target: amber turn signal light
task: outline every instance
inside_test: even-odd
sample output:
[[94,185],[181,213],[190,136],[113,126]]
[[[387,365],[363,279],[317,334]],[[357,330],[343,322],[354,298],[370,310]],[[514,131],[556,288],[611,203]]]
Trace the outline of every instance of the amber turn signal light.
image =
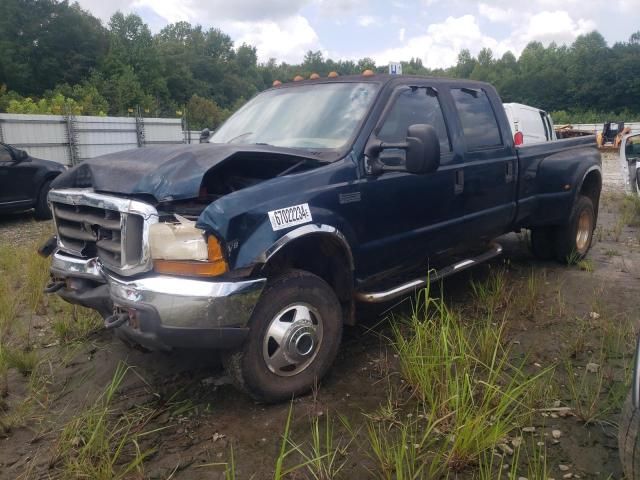
[[156,260],[154,263],[154,270],[158,273],[170,275],[206,277],[212,277],[221,275],[227,271],[227,267],[224,261],[213,262],[166,260]]

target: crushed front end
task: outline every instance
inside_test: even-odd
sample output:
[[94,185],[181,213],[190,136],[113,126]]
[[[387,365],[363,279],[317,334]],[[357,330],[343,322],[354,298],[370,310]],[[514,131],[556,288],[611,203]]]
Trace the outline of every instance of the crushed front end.
[[[219,262],[223,262],[222,251],[215,239],[202,247],[202,240],[188,236],[193,228],[187,225],[184,229],[160,217],[154,205],[136,200],[97,193],[90,189],[61,189],[51,191],[49,195],[57,236],[57,245],[52,255],[51,280],[45,291],[57,294],[66,301],[95,309],[104,317],[106,327],[114,330],[116,335],[128,343],[137,344],[152,350],[167,350],[174,347],[197,348],[233,348],[242,343],[248,332],[247,324],[266,281],[262,278],[236,279],[220,274]],[[169,257],[172,250],[184,251],[195,259],[186,261]],[[174,238],[188,238],[176,249],[166,248]]]

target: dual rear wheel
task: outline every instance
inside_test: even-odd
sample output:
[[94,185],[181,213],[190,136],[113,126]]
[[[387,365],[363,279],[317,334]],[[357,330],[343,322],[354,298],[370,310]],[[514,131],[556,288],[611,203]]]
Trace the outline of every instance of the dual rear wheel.
[[538,258],[548,260],[554,258],[563,263],[574,263],[583,259],[591,247],[596,220],[593,202],[589,197],[580,195],[576,201],[569,219],[566,225],[538,227],[531,229],[531,248],[534,255]]

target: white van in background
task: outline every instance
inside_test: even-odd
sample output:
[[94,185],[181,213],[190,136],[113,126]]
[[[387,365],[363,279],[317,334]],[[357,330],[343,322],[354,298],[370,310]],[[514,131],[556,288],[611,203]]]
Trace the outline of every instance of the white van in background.
[[539,143],[549,141],[556,140],[556,136],[552,119],[548,113],[540,109],[526,105],[517,103],[505,103],[504,106],[514,137],[514,141],[516,145]]

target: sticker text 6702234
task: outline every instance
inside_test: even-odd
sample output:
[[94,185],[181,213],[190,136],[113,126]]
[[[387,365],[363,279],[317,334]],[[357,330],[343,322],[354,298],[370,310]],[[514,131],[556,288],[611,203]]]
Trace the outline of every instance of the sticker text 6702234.
[[272,228],[275,231],[294,226],[311,222],[312,218],[308,203],[292,206],[276,210],[270,211],[268,213]]

